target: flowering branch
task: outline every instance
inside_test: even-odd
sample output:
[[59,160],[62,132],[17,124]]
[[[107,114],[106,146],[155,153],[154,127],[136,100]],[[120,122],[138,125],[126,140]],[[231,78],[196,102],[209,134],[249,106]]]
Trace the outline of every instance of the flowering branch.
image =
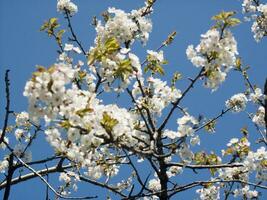
[[232,107],[226,109],[221,111],[221,113],[212,119],[210,120],[206,123],[199,127],[195,129],[195,133],[196,132],[206,127],[214,122],[218,119],[222,117],[223,117],[223,115],[227,113],[227,112],[232,110]]

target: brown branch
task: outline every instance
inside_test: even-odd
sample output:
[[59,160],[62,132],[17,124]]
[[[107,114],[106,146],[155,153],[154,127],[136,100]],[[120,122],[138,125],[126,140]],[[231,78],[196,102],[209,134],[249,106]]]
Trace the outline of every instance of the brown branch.
[[[45,169],[47,168],[40,170],[36,171],[36,173],[29,173],[25,175],[19,176],[13,179],[12,180],[10,184],[13,185],[26,181],[30,179],[38,177],[37,174],[42,175],[40,176],[45,176],[45,175],[54,173],[59,172],[60,172],[57,166],[54,166],[49,168]],[[7,183],[6,181],[1,184],[0,185],[0,190],[4,189],[7,185]],[[62,167],[64,169],[68,169],[74,167],[71,165],[66,165]]]
[[174,166],[178,166],[186,168],[195,169],[209,169],[226,168],[241,167],[245,166],[244,165],[240,163],[224,164],[208,165],[187,165],[183,163],[179,163],[171,162],[166,164],[169,167]]
[[117,188],[115,188],[103,183],[95,181],[96,180],[92,180],[81,175],[79,176],[81,181],[87,182],[100,187],[107,189],[112,192],[121,196],[121,197],[125,197],[123,198],[127,197],[127,196],[120,192],[119,192]]
[[[45,183],[47,187],[49,187],[50,190],[58,197],[65,199],[92,199],[97,198],[97,196],[91,197],[92,196],[88,197],[68,197],[57,192],[47,181],[42,175],[43,174],[39,174],[38,171],[35,170],[30,166],[26,163],[20,158],[14,154],[14,155],[19,161],[20,162],[28,169],[33,172],[36,176],[40,178],[41,181]],[[62,166],[61,166],[59,170],[58,168],[58,164],[57,166],[57,170],[63,171],[62,170]]]
[[[50,157],[40,160],[29,162],[26,164],[31,165],[46,163],[46,162],[62,158],[61,156],[53,156],[51,157]],[[15,166],[16,169],[24,166],[22,165],[24,164],[19,163]]]
[[14,156],[12,153],[9,157],[9,159],[8,164],[9,162],[8,172],[6,180],[6,185],[4,195],[3,200],[8,200],[9,196],[10,195],[12,178],[15,170],[14,171],[13,164]]

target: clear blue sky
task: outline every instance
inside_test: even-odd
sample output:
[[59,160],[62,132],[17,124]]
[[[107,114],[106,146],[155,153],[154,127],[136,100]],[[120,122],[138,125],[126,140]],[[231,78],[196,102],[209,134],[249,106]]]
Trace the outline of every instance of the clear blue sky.
[[[56,12],[56,0],[26,0],[22,1],[14,0],[0,0],[0,92],[2,96],[0,100],[0,124],[2,128],[4,109],[4,73],[6,69],[10,69],[12,110],[17,111],[27,110],[27,100],[22,94],[25,83],[30,77],[37,64],[47,66],[55,63],[57,56],[57,47],[54,41],[38,30],[42,23],[47,19],[54,17],[60,18],[60,23],[67,28],[66,23],[61,14]],[[177,85],[182,89],[188,84],[187,77],[193,77],[198,71],[187,59],[185,53],[186,47],[190,44],[197,45],[201,34],[207,31],[212,24],[210,17],[223,10],[228,11],[233,10],[241,13],[241,0],[162,0],[158,0],[155,6],[155,11],[152,16],[153,24],[153,31],[147,46],[143,48],[137,45],[135,53],[144,59],[146,49],[156,49],[169,33],[176,30],[178,35],[173,44],[165,49],[165,56],[169,63],[166,69],[169,79],[174,71],[181,71],[185,79]],[[190,113],[195,115],[202,114],[210,118],[218,114],[223,107],[226,99],[236,93],[244,91],[244,86],[242,78],[237,72],[232,71],[223,85],[214,93],[202,87],[202,83],[198,83],[191,93],[183,100],[183,106],[188,107]],[[78,5],[79,11],[72,19],[74,28],[83,44],[88,50],[92,44],[96,33],[90,24],[93,16],[98,16],[110,6],[130,11],[143,5],[143,0],[78,0],[74,2]],[[245,63],[251,66],[250,75],[252,81],[262,87],[267,74],[266,57],[267,48],[265,39],[259,44],[254,41],[250,28],[251,23],[244,23],[233,29],[238,45],[239,53]],[[209,151],[224,147],[231,137],[241,137],[239,130],[249,122],[245,114],[235,115],[230,114],[218,122],[217,133],[213,135],[209,135],[204,132],[200,133],[204,150]],[[12,187],[11,200],[27,199],[45,199],[44,191],[45,187],[39,180],[35,179],[26,184],[19,185]],[[42,136],[32,148],[34,158],[38,158],[48,148],[49,144],[42,141]],[[178,195],[182,199],[192,199],[196,197],[195,190]],[[250,124],[249,130],[253,139],[257,133]],[[194,174],[189,170],[188,181],[194,178]],[[89,187],[83,189],[83,193],[92,192]],[[174,126],[169,128],[176,129]]]

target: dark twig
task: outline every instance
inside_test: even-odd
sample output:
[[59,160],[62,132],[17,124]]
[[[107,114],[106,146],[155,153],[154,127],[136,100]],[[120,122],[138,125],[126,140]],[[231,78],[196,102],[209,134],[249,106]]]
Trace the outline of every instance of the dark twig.
[[265,97],[263,98],[265,98],[264,102],[265,114],[264,118],[265,122],[266,134],[267,136],[267,80],[266,78],[264,89],[264,93]]
[[222,110],[221,113],[212,119],[210,120],[206,123],[199,127],[195,129],[195,133],[196,132],[200,130],[214,122],[221,117],[223,117],[224,113],[225,114],[233,108],[231,107],[225,110]]
[[10,111],[10,93],[9,89],[10,83],[9,79],[8,74],[10,70],[6,70],[5,75],[5,85],[6,99],[5,116],[4,120],[4,124],[2,129],[2,133],[0,139],[0,145],[4,140],[4,138],[7,130],[8,122]]
[[[38,175],[42,176],[46,176],[45,175],[58,172],[58,167],[56,166],[52,167],[51,167],[47,169],[44,169],[36,171],[36,173],[29,173],[25,175],[19,176],[13,179],[12,180],[10,184],[13,185],[26,181],[30,179],[38,177]],[[0,190],[4,189],[7,185],[7,181],[3,182],[0,186]],[[70,165],[66,165],[61,168],[65,169],[68,169],[74,167],[71,164]]]
[[14,173],[13,162],[14,158],[14,154],[11,154],[9,157],[8,164],[9,162],[8,172],[6,180],[6,185],[4,195],[3,200],[8,200],[10,194],[12,178]]
[[85,182],[90,183],[97,186],[107,189],[112,192],[119,195],[124,198],[127,197],[127,196],[122,193],[116,188],[108,185],[104,183],[101,183],[97,181],[93,180],[90,179],[80,175],[80,180]]
[[[59,193],[50,185],[45,178],[30,166],[26,163],[20,158],[18,156],[14,155],[19,161],[20,162],[28,169],[34,173],[37,177],[39,177],[42,182],[44,182],[55,195],[63,199],[92,199],[97,198],[97,196],[89,197],[68,197],[63,195]],[[57,167],[58,169],[58,166]]]
[[78,39],[73,29],[70,18],[69,12],[66,8],[65,11],[66,18],[68,22],[68,26],[71,32],[73,38],[71,40],[76,42],[79,47],[83,53],[84,55],[88,55],[87,54],[83,47],[81,43]]
[[194,79],[192,79],[190,84],[189,85],[182,94],[180,98],[174,103],[170,111],[167,116],[164,120],[162,124],[158,129],[158,132],[161,132],[163,130],[171,116],[172,116],[172,114],[177,107],[181,101],[194,85],[197,80],[201,77],[203,76],[203,71],[204,73],[205,68],[203,67]]

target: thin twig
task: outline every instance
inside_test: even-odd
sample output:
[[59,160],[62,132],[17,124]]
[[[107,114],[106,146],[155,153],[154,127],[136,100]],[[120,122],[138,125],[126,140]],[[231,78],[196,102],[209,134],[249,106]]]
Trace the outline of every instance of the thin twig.
[[[10,184],[13,185],[20,183],[21,183],[30,179],[38,177],[38,175],[44,176],[48,174],[59,172],[58,168],[56,167],[58,166],[53,166],[55,167],[51,167],[47,169],[46,168],[41,170],[35,171],[38,173],[29,173],[25,175],[19,176],[13,179],[12,180]],[[0,185],[0,190],[4,189],[7,185],[7,183],[6,181],[1,184]],[[61,168],[65,169],[68,169],[73,167],[73,165],[66,165]]]
[[[52,187],[42,175],[37,172],[39,171],[37,171],[27,164],[20,158],[18,156],[14,155],[16,158],[17,159],[28,169],[33,172],[36,176],[40,178],[42,182],[44,182],[55,195],[61,198],[66,199],[92,199],[97,198],[97,196],[83,197],[68,197],[63,195],[59,193]],[[58,166],[57,167],[58,169]]]
[[68,22],[68,26],[71,32],[73,38],[71,40],[75,41],[80,48],[84,55],[87,55],[86,52],[83,47],[81,43],[77,38],[77,37],[73,29],[70,18],[69,12],[66,8],[65,10],[66,18]]
[[9,163],[7,175],[6,181],[6,185],[4,195],[3,200],[8,200],[10,193],[11,189],[11,185],[12,179],[14,173],[13,162],[14,158],[14,154],[12,154],[9,156],[9,160],[8,163]]
[[203,76],[203,73],[205,68],[203,67],[199,72],[195,78],[191,80],[191,83],[189,85],[182,94],[180,98],[178,99],[177,100],[173,105],[170,111],[167,116],[164,120],[160,127],[158,128],[158,132],[161,132],[163,130],[171,116],[172,116],[172,114],[176,108],[179,104],[180,102],[190,90],[192,87],[193,89],[193,87],[195,83],[199,78]]
[[10,111],[10,93],[9,88],[10,84],[8,74],[10,70],[6,70],[5,75],[5,85],[6,99],[5,116],[4,120],[4,124],[2,129],[2,133],[0,139],[0,145],[4,140],[4,138],[7,130],[8,122]]
[[171,162],[166,164],[169,167],[174,166],[178,166],[186,168],[195,169],[211,169],[226,168],[241,167],[245,166],[244,165],[240,163],[224,164],[208,165],[187,165],[183,163],[179,163]]
[[229,108],[225,110],[222,110],[221,113],[212,119],[210,120],[206,123],[199,127],[194,130],[196,132],[202,129],[210,124],[214,122],[221,117],[224,117],[222,116],[228,112],[228,111],[232,110],[232,107]]

